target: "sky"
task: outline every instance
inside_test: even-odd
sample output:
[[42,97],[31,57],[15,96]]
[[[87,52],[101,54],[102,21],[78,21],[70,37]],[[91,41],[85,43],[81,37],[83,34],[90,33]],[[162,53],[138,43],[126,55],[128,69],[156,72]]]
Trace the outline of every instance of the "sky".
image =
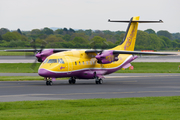
[[17,30],[18,28],[22,30],[42,29],[45,27],[51,27],[81,29],[104,30],[119,31],[125,31],[127,27],[128,23],[112,23],[108,22],[108,19],[115,20],[128,20],[134,16],[140,16],[140,20],[163,20],[165,23],[140,23],[138,29],[141,30],[152,29],[156,31],[162,30],[166,30],[171,33],[175,33],[180,32],[180,0],[0,0],[0,28],[7,28],[10,30]]

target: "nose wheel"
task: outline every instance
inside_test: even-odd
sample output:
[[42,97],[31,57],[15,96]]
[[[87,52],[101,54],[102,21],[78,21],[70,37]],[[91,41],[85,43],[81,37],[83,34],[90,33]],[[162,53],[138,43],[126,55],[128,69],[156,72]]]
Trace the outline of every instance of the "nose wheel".
[[51,79],[49,78],[45,78],[47,87],[48,85],[52,86],[52,84],[53,84]]
[[76,83],[76,79],[73,77],[72,76],[69,80],[69,84],[75,84]]

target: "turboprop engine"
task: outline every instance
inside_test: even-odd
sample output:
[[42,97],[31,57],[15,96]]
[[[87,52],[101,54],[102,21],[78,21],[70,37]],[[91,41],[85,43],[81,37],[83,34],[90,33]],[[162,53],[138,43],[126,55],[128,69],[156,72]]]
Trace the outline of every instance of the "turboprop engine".
[[39,52],[35,55],[38,60],[38,62],[42,62],[50,55],[54,53],[54,49],[47,49]]
[[98,63],[102,64],[106,64],[111,63],[115,61],[118,61],[118,54],[113,55],[115,54],[113,54],[113,50],[105,50],[95,56],[97,60]]

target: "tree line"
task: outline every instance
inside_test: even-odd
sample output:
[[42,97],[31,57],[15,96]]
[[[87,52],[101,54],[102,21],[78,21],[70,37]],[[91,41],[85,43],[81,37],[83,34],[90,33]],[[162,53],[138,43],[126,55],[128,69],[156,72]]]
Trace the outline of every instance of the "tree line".
[[[0,47],[23,48],[28,48],[32,47],[32,43],[34,46],[34,41],[36,46],[36,47],[40,47],[43,45],[47,48],[84,48],[88,49],[92,48],[96,49],[106,49],[114,47],[120,44],[125,34],[125,31],[120,31],[98,30],[90,30],[92,29],[84,30],[75,30],[71,28],[67,29],[68,28],[58,29],[53,31],[53,30],[47,27],[46,27],[42,29],[34,29],[30,31],[21,31],[20,29],[14,30],[16,31],[11,31],[6,28],[1,28],[0,31]],[[135,50],[180,50],[180,33],[169,33],[168,31],[162,30],[158,31],[157,33],[152,29],[148,29],[144,31],[138,30],[136,40]]]

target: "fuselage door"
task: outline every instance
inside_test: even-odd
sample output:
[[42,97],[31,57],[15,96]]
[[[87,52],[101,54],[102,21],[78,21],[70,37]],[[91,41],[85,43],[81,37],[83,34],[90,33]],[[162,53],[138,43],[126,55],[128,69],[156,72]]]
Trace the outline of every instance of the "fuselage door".
[[70,57],[66,56],[65,57],[66,59],[68,63],[67,62],[68,66],[68,70],[67,74],[71,74],[71,73],[73,69],[73,65],[71,60]]

